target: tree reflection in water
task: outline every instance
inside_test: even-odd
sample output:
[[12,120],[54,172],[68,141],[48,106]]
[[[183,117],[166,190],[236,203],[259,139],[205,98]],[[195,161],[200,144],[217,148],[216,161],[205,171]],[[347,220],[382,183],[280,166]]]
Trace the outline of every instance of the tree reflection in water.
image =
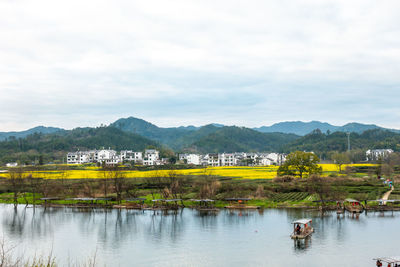
[[147,228],[147,232],[151,234],[153,240],[157,242],[163,241],[164,238],[173,241],[171,242],[176,242],[179,238],[180,234],[182,234],[184,229],[183,209],[179,209],[177,210],[154,210],[152,213],[150,223]]
[[304,239],[300,239],[294,240],[294,248],[295,252],[299,253],[303,253],[311,247],[312,242],[312,238],[313,237],[309,236],[308,237]]

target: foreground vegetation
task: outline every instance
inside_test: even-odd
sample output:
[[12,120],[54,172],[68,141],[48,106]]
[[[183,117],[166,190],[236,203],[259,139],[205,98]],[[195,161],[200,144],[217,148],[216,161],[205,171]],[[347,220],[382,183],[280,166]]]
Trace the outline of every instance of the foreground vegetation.
[[[313,175],[307,178],[296,178],[292,176],[276,177],[277,167],[226,167],[214,168],[170,170],[129,170],[122,167],[106,168],[99,168],[92,166],[80,166],[81,169],[69,169],[65,165],[53,170],[43,167],[39,169],[30,167],[24,168],[10,169],[10,173],[3,173],[0,182],[0,202],[19,204],[43,204],[44,200],[39,198],[60,198],[51,200],[52,204],[70,205],[85,204],[92,204],[90,200],[74,200],[70,198],[108,198],[108,200],[96,200],[96,205],[110,206],[125,203],[128,198],[145,198],[146,206],[153,206],[153,199],[182,199],[179,205],[188,206],[194,206],[198,204],[191,199],[215,199],[215,207],[223,207],[227,205],[226,198],[251,198],[248,204],[263,207],[311,207],[319,205],[318,200],[342,200],[346,198],[355,198],[361,200],[377,200],[388,190],[377,177],[377,172],[382,171],[380,165],[348,165],[342,173],[337,172],[337,167],[333,164],[321,165],[323,170],[323,176]],[[398,182],[397,172],[394,172],[394,183]],[[400,191],[393,194],[400,196]]]

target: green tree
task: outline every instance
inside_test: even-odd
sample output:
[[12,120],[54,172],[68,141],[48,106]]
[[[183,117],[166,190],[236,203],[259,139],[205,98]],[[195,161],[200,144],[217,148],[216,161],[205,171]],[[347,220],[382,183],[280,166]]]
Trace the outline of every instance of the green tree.
[[351,163],[350,162],[350,158],[348,153],[344,152],[340,153],[341,152],[337,152],[333,154],[331,158],[338,167],[340,173],[342,170],[342,165]]
[[285,163],[279,167],[278,172],[278,176],[288,175],[297,176],[301,178],[305,175],[317,174],[322,172],[322,168],[318,164],[320,160],[316,154],[309,152],[296,151],[289,154],[286,159]]

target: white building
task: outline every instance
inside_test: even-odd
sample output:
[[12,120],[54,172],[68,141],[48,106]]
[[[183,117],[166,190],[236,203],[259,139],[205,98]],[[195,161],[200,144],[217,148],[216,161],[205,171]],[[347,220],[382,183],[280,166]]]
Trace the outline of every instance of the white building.
[[17,167],[18,165],[18,163],[16,162],[12,162],[14,163],[8,163],[7,162],[6,167]]
[[237,165],[237,162],[234,154],[232,153],[221,153],[223,154],[218,154],[219,167],[220,166],[233,166]]
[[97,152],[97,162],[106,162],[107,164],[107,160],[110,161],[114,162],[118,157],[115,156],[117,156],[117,152],[115,150],[107,149],[109,150],[103,149],[98,151]]
[[136,163],[142,163],[143,161],[143,153],[141,152],[136,152],[129,150],[122,150],[120,153],[121,161],[132,161]]
[[[200,157],[200,164],[205,165],[216,167],[217,166],[237,166],[241,165],[248,166],[258,166],[277,165],[281,165],[285,160],[286,155],[275,153],[251,153],[237,152],[235,153],[223,153],[217,154],[215,153],[207,154],[203,157]],[[179,159],[187,157],[187,155],[183,156]]]
[[194,165],[201,165],[201,155],[197,154],[179,154],[179,161],[184,162],[187,164]]
[[159,151],[158,151],[154,149],[146,149],[144,154],[143,161],[143,165],[158,165],[160,164],[159,155]]
[[91,162],[91,159],[90,152],[86,151],[78,151],[76,152],[71,152],[67,154],[67,164],[82,164]]
[[219,158],[218,154],[214,153],[210,154],[207,154],[207,164],[208,166],[212,166],[215,167],[220,166],[219,163]]
[[120,162],[120,158],[117,156],[117,152],[113,150],[107,150],[103,149],[103,150],[80,151],[67,153],[67,164],[82,164],[89,163],[104,162],[107,164],[116,164]]
[[376,149],[372,150],[367,150],[366,153],[366,160],[369,161],[373,161],[381,159],[386,159],[389,155],[390,154],[394,152],[392,149]]

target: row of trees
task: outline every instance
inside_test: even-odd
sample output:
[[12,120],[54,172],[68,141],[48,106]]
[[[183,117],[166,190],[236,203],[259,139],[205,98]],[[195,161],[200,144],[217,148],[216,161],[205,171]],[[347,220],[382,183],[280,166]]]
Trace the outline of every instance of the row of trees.
[[181,199],[187,188],[191,188],[198,192],[199,197],[204,198],[213,198],[220,186],[220,182],[215,178],[209,170],[205,169],[203,174],[194,180],[188,181],[188,177],[180,175],[176,170],[160,171],[150,178],[140,179],[130,179],[126,178],[124,169],[114,166],[106,166],[101,170],[103,178],[91,179],[89,177],[77,180],[73,179],[68,179],[68,170],[57,170],[57,179],[43,179],[38,176],[34,177],[35,172],[27,172],[22,168],[14,168],[10,169],[7,179],[1,179],[0,181],[3,185],[3,191],[7,191],[12,192],[12,199],[16,206],[21,198],[25,199],[26,204],[35,204],[39,196],[42,197],[56,197],[60,198],[73,197],[98,197],[111,198],[115,200],[119,203],[125,198],[134,198],[139,196],[139,190],[144,189],[152,195],[153,199],[160,198],[172,198]]
[[[309,152],[296,151],[289,154],[286,159],[285,163],[279,167],[278,172],[278,176],[288,175],[295,176],[302,178],[305,176],[309,176],[313,174],[319,174],[322,172],[322,168],[318,164],[320,161],[319,157],[316,154]],[[388,176],[392,175],[396,171],[396,167],[400,165],[400,153],[391,153],[385,158],[378,159],[377,163],[377,167],[375,169],[375,174]],[[351,153],[347,152],[336,152],[332,153],[331,157],[333,161],[338,167],[338,172],[341,173],[344,165],[352,163],[351,157]]]

